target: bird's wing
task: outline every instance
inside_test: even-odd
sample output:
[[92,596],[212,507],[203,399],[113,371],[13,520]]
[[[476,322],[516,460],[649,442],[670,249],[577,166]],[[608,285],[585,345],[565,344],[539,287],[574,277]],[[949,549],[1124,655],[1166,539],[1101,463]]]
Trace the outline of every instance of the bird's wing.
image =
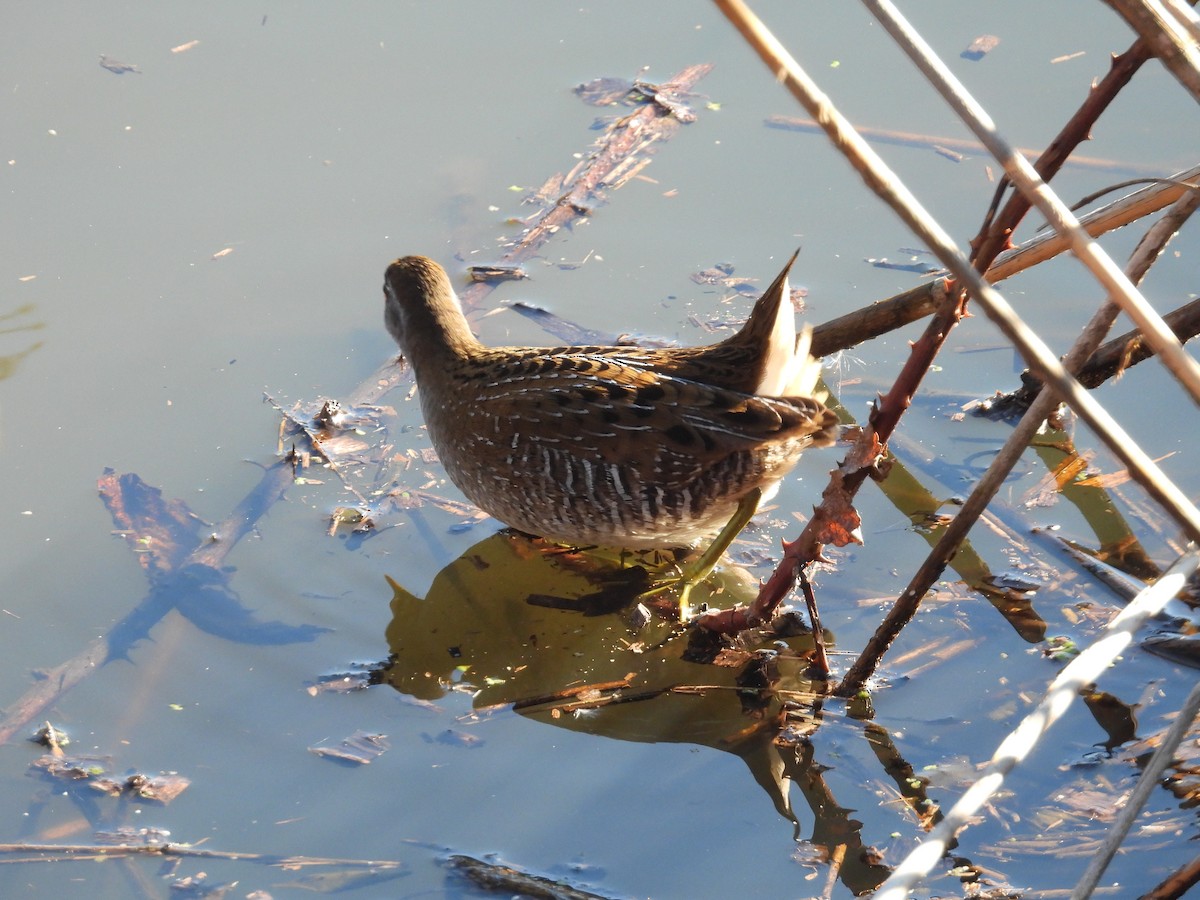
[[715,463],[731,454],[788,442],[797,453],[803,446],[832,444],[837,420],[819,401],[808,398],[770,398],[753,396],[653,371],[635,364],[637,355],[591,354],[584,349],[553,353],[499,354],[481,363],[466,401],[475,414],[489,417],[496,444],[514,439],[578,445],[580,451],[614,463],[626,459],[647,443],[648,431],[659,436],[651,446],[660,445],[704,463]]

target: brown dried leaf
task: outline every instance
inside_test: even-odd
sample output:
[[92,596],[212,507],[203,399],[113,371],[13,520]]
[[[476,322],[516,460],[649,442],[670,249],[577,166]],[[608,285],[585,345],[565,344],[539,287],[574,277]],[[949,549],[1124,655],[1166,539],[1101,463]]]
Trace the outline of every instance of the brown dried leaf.
[[847,433],[847,439],[852,441],[850,452],[840,466],[840,470],[843,475],[848,475],[859,470],[878,467],[885,455],[886,450],[878,440],[878,436],[873,430],[859,428]]
[[837,470],[832,475],[830,484],[823,493],[821,506],[816,512],[814,518],[818,520],[820,525],[815,540],[820,543],[841,547],[851,543],[862,544],[861,527],[861,518],[853,506],[851,494],[844,489],[843,470]]

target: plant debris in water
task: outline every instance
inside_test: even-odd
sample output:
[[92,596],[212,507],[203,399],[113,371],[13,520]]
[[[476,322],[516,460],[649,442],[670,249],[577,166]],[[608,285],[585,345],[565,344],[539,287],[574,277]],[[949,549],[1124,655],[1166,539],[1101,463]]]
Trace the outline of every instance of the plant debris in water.
[[70,745],[70,739],[67,733],[49,722],[47,722],[30,737],[30,741],[55,750]]
[[189,779],[174,772],[151,775],[136,773],[119,780],[106,774],[111,761],[106,758],[95,756],[68,757],[52,754],[43,756],[33,762],[31,766],[41,769],[52,779],[72,783],[83,782],[96,791],[115,797],[125,795],[139,799],[169,804],[191,784]]
[[423,735],[423,739],[427,742],[467,748],[477,748],[484,745],[484,739],[474,734],[458,729],[446,729],[435,736]]
[[99,57],[99,64],[104,68],[109,71],[119,75],[127,73],[134,73],[141,74],[141,70],[137,65],[125,63],[103,54]]
[[305,687],[307,692],[311,697],[323,693],[332,693],[339,694],[356,692],[365,689],[375,683],[373,679],[376,668],[375,664],[354,664],[346,671],[336,672],[320,676]]
[[604,897],[543,876],[526,873],[505,865],[487,862],[464,855],[452,855],[446,860],[449,866],[479,887],[488,891],[543,900],[605,900]]
[[518,280],[528,278],[526,271],[520,265],[473,265],[468,267],[467,271],[471,280],[477,282],[490,282],[495,281]]
[[1000,43],[1000,38],[994,35],[984,34],[974,39],[969,46],[960,53],[961,58],[973,61],[979,61]]
[[309,751],[319,756],[350,764],[366,765],[391,748],[386,735],[358,730],[335,746],[309,746]]
[[690,123],[696,121],[696,116],[686,99],[696,95],[678,89],[678,84],[668,83],[657,84],[639,79],[633,81],[612,77],[601,77],[577,86],[574,91],[585,103],[595,106],[611,106],[620,105],[633,106],[650,101],[657,104],[681,122]]

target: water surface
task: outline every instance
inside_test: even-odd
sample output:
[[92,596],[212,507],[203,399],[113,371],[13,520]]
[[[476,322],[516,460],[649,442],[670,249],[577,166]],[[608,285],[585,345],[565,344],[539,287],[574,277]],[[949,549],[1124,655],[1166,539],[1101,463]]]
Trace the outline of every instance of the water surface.
[[[346,396],[395,350],[381,326],[380,276],[390,258],[418,251],[452,269],[500,257],[526,194],[588,150],[600,111],[581,103],[571,88],[597,76],[664,78],[692,63],[714,63],[688,125],[608,204],[546,246],[528,281],[502,285],[487,302],[533,301],[587,327],[696,343],[713,339],[694,323],[749,308],[688,276],[721,261],[766,284],[797,244],[810,319],[823,321],[914,285],[915,275],[867,266],[865,258],[902,257],[913,240],[820,137],[765,128],[768,115],[801,113],[713,8],[694,4],[567,6],[428,4],[158,6],[34,4],[10,12],[4,74],[3,315],[0,355],[20,358],[0,386],[5,594],[0,669],[10,704],[46,669],[73,657],[144,598],[148,582],[95,493],[105,467],[136,474],[210,523],[222,521],[275,461],[278,420],[262,393],[292,400]],[[90,843],[97,828],[152,826],[213,850],[405,861],[410,875],[351,897],[467,892],[437,864],[445,852],[494,855],[527,870],[570,875],[601,893],[625,896],[821,896],[847,897],[872,864],[846,864],[841,884],[826,855],[871,844],[893,865],[922,832],[863,726],[834,708],[811,742],[817,769],[796,769],[797,784],[772,781],[770,749],[720,743],[740,714],[728,704],[682,701],[562,719],[476,709],[513,696],[495,686],[481,698],[439,687],[433,706],[384,685],[348,695],[305,691],[322,676],[387,659],[398,627],[386,574],[423,599],[444,571],[499,527],[429,506],[364,542],[326,535],[328,513],[350,501],[334,475],[311,472],[225,557],[239,601],[260,619],[329,630],[308,643],[239,643],[172,612],[130,651],[68,693],[45,715],[74,735],[73,750],[111,756],[113,771],[180,771],[193,785],[169,806],[79,800],[26,774],[39,749],[18,739],[8,744],[0,777],[5,841]],[[877,723],[916,772],[934,771],[929,797],[946,806],[1059,669],[952,573],[895,651],[968,640],[971,649],[910,678],[923,656],[893,665],[874,699]],[[979,5],[924,3],[912,15],[1017,145],[1038,147],[1051,137],[1131,36],[1110,12],[1088,3]],[[1064,816],[1052,798],[1099,783],[1128,786],[1136,769],[1118,756],[1097,771],[1076,766],[1106,735],[1082,707],[1070,714],[1012,783],[1013,794],[966,834],[958,852],[1021,886],[1069,888],[1088,860],[1075,851],[1102,826]],[[869,127],[952,137],[967,136],[862,10],[843,4],[761,3],[761,14],[851,118]],[[1007,425],[951,417],[965,401],[1016,385],[1016,357],[982,317],[962,326],[902,427],[903,459],[936,502],[965,492],[1007,434]],[[838,552],[819,582],[822,610],[844,668],[929,546],[907,515],[871,487],[860,495],[866,546]],[[1068,167],[1056,184],[1069,200],[1126,177],[1114,170],[1134,162],[1169,173],[1195,164],[1195,105],[1153,64],[1122,95],[1084,150],[1115,162],[1113,172]],[[979,529],[972,547],[990,570],[1030,567],[1046,584],[1032,599],[1050,634],[1093,635],[1085,610],[1107,609],[1113,599],[1048,548]],[[1191,496],[1199,491],[1180,391],[1151,363],[1099,395]],[[981,155],[954,162],[929,150],[886,146],[883,154],[963,246],[975,233],[995,187]],[[606,677],[652,663],[630,656],[622,619],[541,612],[534,627],[555,638],[540,655],[547,683]],[[1061,260],[1012,281],[1004,291],[1061,352],[1102,296],[1073,260]],[[156,862],[125,869],[77,864],[7,866],[0,876],[6,897],[166,895]],[[832,360],[828,383],[854,415],[891,382],[918,330],[912,327]],[[1108,688],[1140,708],[1144,735],[1176,709],[1187,671],[1135,651]],[[1145,891],[1186,859],[1194,825],[1165,794],[1149,815],[1183,831],[1116,862],[1112,878]],[[1027,542],[1029,525],[1054,524],[1085,544],[1095,536],[1069,503],[1029,511],[1020,502],[1047,472],[1033,453],[997,500],[999,515]],[[809,454],[754,540],[768,558],[813,505],[838,454]],[[1149,278],[1147,293],[1164,310],[1194,296],[1195,228],[1189,228]],[[289,897],[294,875],[246,863],[185,859],[175,872]],[[1128,486],[1116,503],[1153,558],[1169,562],[1174,530]],[[360,730],[388,735],[390,749],[367,767],[344,767],[307,752]],[[393,392],[396,452],[425,450],[416,403]],[[481,322],[487,342],[554,342],[509,311]],[[518,600],[478,614],[481,634],[527,625]],[[452,500],[459,497],[437,465],[418,461],[404,476]],[[1062,840],[1055,854],[1000,849],[1045,831]],[[1002,38],[979,63],[957,54],[983,32]],[[1074,438],[1104,472],[1118,468],[1082,428]],[[1131,228],[1106,243],[1122,261],[1141,232]],[[98,65],[101,53],[141,69],[118,75]],[[436,621],[412,632],[441,653]],[[699,684],[730,677],[696,666]]]

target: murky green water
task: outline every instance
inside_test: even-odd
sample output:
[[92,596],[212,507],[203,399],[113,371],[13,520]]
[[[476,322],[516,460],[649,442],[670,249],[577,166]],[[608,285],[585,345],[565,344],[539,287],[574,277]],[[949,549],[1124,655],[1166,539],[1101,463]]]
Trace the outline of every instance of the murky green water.
[[[50,3],[9,11],[0,98],[4,126],[0,329],[0,447],[2,451],[0,671],[7,706],[137,607],[149,584],[95,492],[105,467],[137,475],[205,520],[199,536],[226,518],[274,461],[279,420],[262,393],[287,401],[346,395],[394,350],[382,327],[379,282],[391,257],[423,252],[453,269],[499,258],[524,195],[589,149],[597,116],[570,89],[596,76],[665,78],[688,64],[712,62],[697,115],[612,202],[547,245],[529,281],[501,285],[488,304],[528,299],[586,327],[697,342],[723,295],[688,276],[721,261],[766,283],[798,243],[804,247],[794,280],[808,289],[809,318],[821,322],[915,284],[914,275],[867,266],[866,257],[903,257],[913,241],[819,137],[765,128],[767,116],[801,114],[712,7],[697,4],[607,5],[427,4],[158,6]],[[520,868],[571,877],[603,894],[658,897],[819,896],[869,887],[879,872],[860,856],[871,845],[892,865],[922,833],[876,735],[832,705],[811,740],[812,769],[751,736],[725,671],[679,662],[677,640],[635,655],[622,619],[522,608],[506,576],[464,611],[433,589],[459,559],[479,559],[496,526],[428,505],[364,542],[326,534],[328,512],[351,502],[334,474],[311,471],[224,557],[230,590],[259,620],[328,629],[307,643],[245,643],[248,633],[170,613],[125,658],[109,662],[39,716],[71,731],[74,751],[109,756],[114,773],[179,771],[192,785],[170,805],[119,802],[28,776],[39,749],[17,735],[0,755],[0,842],[92,844],[95,830],[152,827],[215,851],[404,861],[402,880],[361,886],[350,897],[470,893],[437,863],[448,852],[497,857]],[[1058,670],[976,593],[947,583],[901,639],[874,708],[897,755],[935,782],[924,793],[945,806]],[[1017,145],[1037,147],[1050,138],[1130,36],[1095,3],[976,5],[934,2],[912,14]],[[1102,825],[1058,815],[1054,797],[1105,783],[1108,799],[1136,773],[1124,759],[1075,767],[1105,734],[1082,707],[1059,726],[992,813],[963,837],[958,853],[1020,886],[1069,888],[1088,859],[1072,853]],[[761,3],[761,14],[851,118],[871,127],[957,138],[966,136],[857,5]],[[1009,431],[1005,425],[950,417],[964,401],[1016,385],[1014,354],[981,317],[962,326],[902,428],[901,460],[937,501],[965,492]],[[836,567],[818,577],[822,611],[844,669],[929,546],[904,512],[870,486],[860,496],[866,546],[832,553]],[[1030,565],[1046,584],[1031,600],[1051,634],[1093,634],[1075,607],[1111,598],[1024,530],[1047,523],[1086,543],[1092,532],[1074,507],[1020,508],[1047,470],[1033,454],[998,499],[997,513],[1031,548],[980,528],[972,547],[988,570]],[[1084,149],[1088,155],[1173,172],[1192,165],[1200,134],[1193,103],[1153,64],[1136,77]],[[1183,394],[1150,364],[1099,395],[1193,498],[1200,492]],[[928,150],[886,147],[883,153],[962,245],[974,236],[993,189],[982,157],[953,162]],[[4,896],[166,896],[167,879],[157,862],[0,866]],[[1009,282],[1004,291],[1057,348],[1065,349],[1101,293],[1066,259]],[[677,695],[560,718],[489,705],[635,671],[645,686],[723,684],[706,697]],[[855,349],[830,366],[829,383],[856,416],[893,379],[916,328]],[[1149,814],[1170,836],[1143,840],[1111,876],[1143,892],[1190,856],[1191,818],[1163,794]],[[1144,735],[1175,709],[1192,673],[1134,651],[1107,687],[1141,708]],[[817,498],[836,452],[809,454],[753,542],[768,557]],[[182,859],[173,874],[239,884],[231,895],[301,896],[289,883],[309,874],[220,859]],[[323,676],[383,661],[398,645],[427,654],[397,684],[346,694],[305,691]],[[1195,296],[1193,224],[1150,277],[1146,292],[1164,310]],[[390,749],[366,767],[345,767],[307,752],[362,731],[387,735]],[[507,310],[481,322],[487,342],[555,342]],[[1151,556],[1166,563],[1174,529],[1118,499]],[[396,391],[395,452],[425,450],[417,406]],[[1069,167],[1057,183],[1070,200],[1126,175]],[[457,499],[435,465],[419,461],[395,478]],[[983,32],[1002,41],[982,62],[964,62],[957,53]],[[437,686],[437,678],[484,676],[479,697]],[[386,575],[426,602],[420,617],[396,601]],[[1003,849],[1043,832],[1060,841],[1053,852]],[[900,656],[932,643],[961,650],[923,672],[930,653]],[[1129,229],[1106,243],[1122,262],[1141,230]],[[101,53],[142,70],[118,75],[97,64]]]

